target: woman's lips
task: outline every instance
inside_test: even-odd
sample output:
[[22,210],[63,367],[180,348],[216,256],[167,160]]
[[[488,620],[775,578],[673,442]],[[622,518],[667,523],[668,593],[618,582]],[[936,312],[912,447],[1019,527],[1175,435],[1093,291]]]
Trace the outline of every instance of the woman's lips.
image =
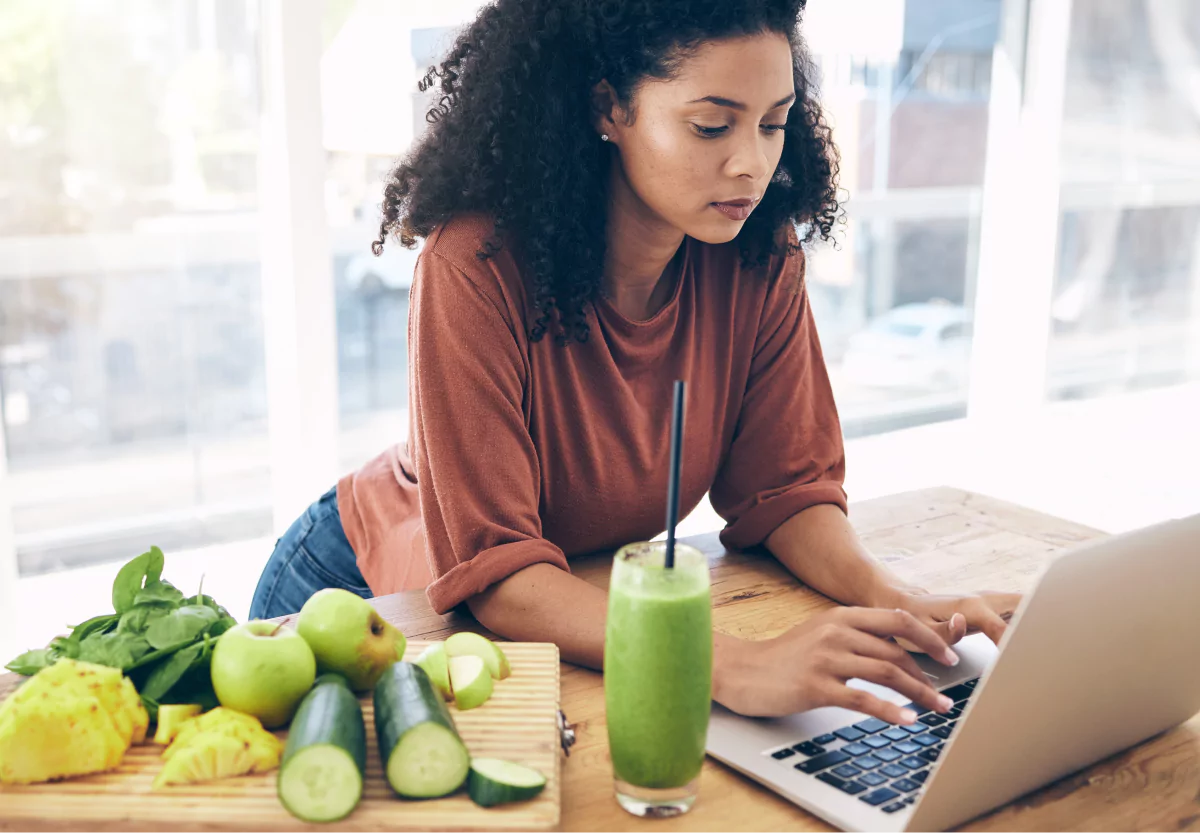
[[736,221],[743,221],[748,218],[754,207],[752,203],[743,204],[723,203],[711,203],[710,205],[729,218]]

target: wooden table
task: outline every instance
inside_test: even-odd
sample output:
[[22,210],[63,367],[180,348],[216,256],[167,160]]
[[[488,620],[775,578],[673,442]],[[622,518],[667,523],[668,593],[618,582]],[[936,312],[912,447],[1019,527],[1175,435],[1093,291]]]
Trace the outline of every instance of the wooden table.
[[[984,589],[1027,592],[1040,567],[1063,548],[1104,536],[1101,532],[989,498],[954,489],[940,488],[892,496],[853,505],[850,519],[870,549],[902,578],[935,592],[972,592]],[[1200,830],[1200,714],[1178,728],[1019,799],[960,828],[966,830]],[[675,819],[644,822],[623,812],[613,799],[601,674],[566,664],[562,665],[561,706],[575,726],[578,740],[563,768],[562,830],[834,830],[828,824],[709,758],[704,765],[699,800],[691,812]],[[710,556],[715,627],[745,638],[769,638],[836,603],[799,583],[765,553],[726,553],[714,533],[684,539]],[[468,616],[434,614],[422,592],[414,591],[374,599],[376,607],[411,639],[438,639],[460,630],[487,632]],[[572,571],[600,587],[607,586],[610,559],[598,556],[572,560]],[[16,680],[0,678],[0,693]]]
[[[1061,549],[1105,536],[1102,532],[990,498],[955,489],[939,488],[891,496],[852,505],[850,520],[873,553],[904,579],[936,593],[987,590],[1028,592],[1041,566]],[[1015,801],[960,828],[966,830],[1200,830],[1200,715],[1182,726]],[[562,664],[561,708],[575,725],[578,740],[563,768],[563,830],[778,830],[827,831],[835,828],[710,758],[705,763],[698,802],[689,814],[670,820],[642,821],[623,812],[613,798],[601,674]],[[769,638],[836,603],[799,583],[767,554],[728,553],[713,533],[684,539],[710,556],[715,627],[744,638]],[[469,617],[435,615],[422,592],[414,591],[376,599],[378,609],[412,639],[442,638],[460,629],[488,633]],[[607,587],[610,559],[598,556],[572,560],[572,571],[598,586]]]

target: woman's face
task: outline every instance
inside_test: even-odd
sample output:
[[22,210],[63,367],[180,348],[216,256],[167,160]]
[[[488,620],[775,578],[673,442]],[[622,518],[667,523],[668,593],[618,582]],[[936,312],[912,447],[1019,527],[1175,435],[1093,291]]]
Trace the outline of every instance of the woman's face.
[[[633,193],[649,212],[687,235],[709,243],[725,243],[737,236],[749,212],[764,195],[781,157],[784,139],[782,129],[794,100],[792,53],[787,38],[775,32],[706,43],[683,65],[677,77],[669,81],[649,80],[634,92],[636,119],[632,127],[625,124],[624,114],[603,132],[615,132],[625,179]],[[747,207],[722,211],[715,203],[753,200]]]

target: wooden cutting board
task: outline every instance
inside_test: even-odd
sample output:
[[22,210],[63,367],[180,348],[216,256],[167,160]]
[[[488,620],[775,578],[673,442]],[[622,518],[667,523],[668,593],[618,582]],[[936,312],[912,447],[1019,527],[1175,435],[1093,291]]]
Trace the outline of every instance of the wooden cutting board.
[[[119,770],[52,783],[23,786],[0,785],[0,830],[86,829],[91,830],[432,830],[549,830],[558,827],[560,812],[559,654],[553,643],[503,643],[513,674],[497,684],[492,698],[482,706],[462,713],[450,706],[455,723],[472,756],[503,758],[530,766],[545,774],[549,782],[540,796],[531,801],[487,809],[476,806],[463,792],[439,800],[413,801],[398,799],[385,781],[375,739],[371,697],[362,699],[368,739],[366,780],[362,800],[354,812],[341,822],[324,825],[307,824],[286,813],[276,796],[276,772],[244,776],[211,783],[151,790],[151,784],[160,768],[162,747],[152,742],[130,748]],[[428,642],[408,642],[406,659],[414,660]]]

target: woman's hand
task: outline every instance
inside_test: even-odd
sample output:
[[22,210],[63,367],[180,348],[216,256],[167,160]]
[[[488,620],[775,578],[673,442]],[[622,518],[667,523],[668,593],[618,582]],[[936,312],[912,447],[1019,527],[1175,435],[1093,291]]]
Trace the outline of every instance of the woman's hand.
[[[1021,594],[986,591],[963,595],[936,595],[917,590],[907,590],[886,598],[885,607],[906,610],[928,627],[932,628],[943,641],[951,646],[966,636],[982,631],[998,646],[1007,626],[1007,622],[1022,600]],[[907,651],[921,651],[925,649],[897,636],[896,642]]]
[[819,614],[776,638],[760,641],[745,641],[718,634],[714,664],[714,699],[732,710],[747,716],[781,716],[824,706],[839,706],[868,714],[893,724],[914,723],[915,713],[845,683],[852,677],[883,685],[934,711],[947,711],[953,705],[930,685],[916,661],[889,638],[901,636],[949,666],[959,660],[936,632],[907,611],[859,607],[842,607]]

